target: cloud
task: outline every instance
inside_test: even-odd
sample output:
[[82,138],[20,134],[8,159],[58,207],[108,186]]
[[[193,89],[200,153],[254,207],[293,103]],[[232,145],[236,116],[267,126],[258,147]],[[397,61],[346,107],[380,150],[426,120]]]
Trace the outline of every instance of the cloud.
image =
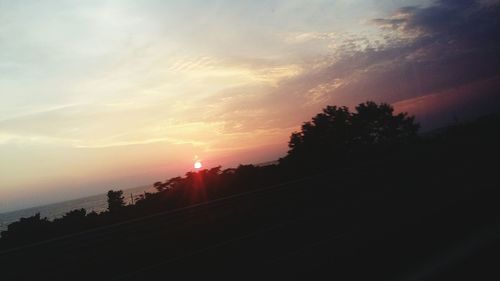
[[307,42],[314,40],[330,40],[337,37],[337,33],[333,32],[293,32],[285,35],[284,41],[291,44],[299,44]]
[[[494,77],[500,73],[500,62],[499,25],[497,20],[500,16],[498,3],[479,1],[443,1],[425,7],[417,6],[403,7],[386,16],[373,19],[369,23],[379,31],[372,33],[358,33],[323,31],[308,31],[286,32],[281,39],[295,55],[313,49],[312,56],[304,56],[300,62],[294,55],[294,63],[286,63],[281,56],[277,59],[234,56],[224,57],[180,57],[170,67],[173,72],[206,77],[194,81],[203,83],[213,81],[219,74],[234,78],[239,83],[231,83],[225,87],[212,89],[206,94],[194,96],[182,104],[183,112],[198,112],[194,115],[178,112],[177,116],[183,116],[179,122],[200,122],[205,125],[218,124],[217,130],[219,138],[244,132],[249,134],[274,129],[291,130],[327,104],[333,104],[353,106],[367,100],[395,103],[433,94]],[[471,94],[470,98],[478,100],[476,111],[484,109],[478,105],[487,101],[484,95]],[[439,111],[439,107],[429,107],[421,110],[428,110],[427,116],[436,116],[429,111]]]
[[[266,98],[272,104],[279,100],[285,100],[292,105],[287,110],[289,115],[294,109],[323,106],[329,103],[352,106],[367,100],[383,101],[393,103],[448,90],[450,100],[456,97],[450,89],[487,80],[500,74],[500,6],[497,1],[486,4],[476,1],[459,1],[443,0],[427,7],[404,7],[385,18],[378,18],[372,21],[381,31],[382,40],[367,38],[355,38],[343,41],[343,47],[324,57],[319,67],[312,67],[301,74],[281,83],[280,87]],[[480,105],[489,103],[492,91],[488,91],[488,95],[473,92],[467,97],[472,101],[467,111],[482,112],[486,107]],[[433,122],[441,124],[438,113],[433,121],[427,119],[426,125],[431,127]],[[428,110],[427,115],[432,115],[430,111],[446,110],[436,106],[418,111]],[[468,90],[486,91],[484,87],[464,87]],[[468,115],[463,107],[455,113]],[[357,46],[354,51],[349,51],[349,45]],[[492,87],[498,88],[498,84],[488,83]]]
[[[244,87],[226,89],[219,97],[213,95],[208,102],[218,109],[212,115],[223,120],[233,120],[231,130],[241,130],[281,128],[292,128],[314,114],[326,104],[332,104],[353,106],[367,100],[395,103],[406,101],[415,101],[424,96],[427,105],[416,110],[413,114],[423,115],[425,130],[445,123],[451,113],[460,116],[476,116],[482,112],[494,110],[494,106],[487,106],[495,95],[500,95],[498,83],[485,82],[500,75],[500,5],[496,2],[461,1],[441,0],[429,6],[423,7],[414,6],[401,8],[384,18],[377,18],[370,22],[382,32],[376,36],[310,32],[293,33],[283,39],[288,43],[297,45],[319,40],[332,47],[327,53],[306,61],[300,65],[302,71],[296,75],[281,79],[274,88]],[[440,102],[432,107],[429,97],[442,92]],[[466,95],[468,103],[452,103],[453,99],[462,100]]]

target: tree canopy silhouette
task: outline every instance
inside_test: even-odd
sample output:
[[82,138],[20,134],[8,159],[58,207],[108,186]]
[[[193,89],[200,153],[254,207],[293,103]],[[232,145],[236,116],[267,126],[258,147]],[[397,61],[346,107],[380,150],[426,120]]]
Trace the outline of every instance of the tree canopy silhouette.
[[115,212],[119,210],[125,205],[124,201],[123,192],[122,190],[115,191],[111,190],[109,190],[107,194],[108,210],[111,212]]
[[359,104],[355,109],[355,112],[350,112],[348,108],[344,106],[328,106],[320,113],[313,117],[311,121],[306,122],[301,126],[301,131],[292,133],[289,143],[288,159],[317,160],[322,160],[333,155],[338,156],[344,155],[354,148],[363,145],[373,145],[392,144],[406,142],[416,138],[419,127],[412,116],[408,116],[407,113],[394,114],[394,110],[391,105],[384,103],[377,104],[371,101]]

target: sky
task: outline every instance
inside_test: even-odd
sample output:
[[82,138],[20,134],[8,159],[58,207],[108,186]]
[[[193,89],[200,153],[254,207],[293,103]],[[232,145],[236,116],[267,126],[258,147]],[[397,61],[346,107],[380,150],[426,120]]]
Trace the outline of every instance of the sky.
[[221,165],[229,167],[242,163],[257,163],[277,159],[286,154],[289,135],[327,105],[345,105],[351,107],[367,100],[392,103],[396,110],[414,114],[425,131],[446,125],[455,120],[467,120],[498,109],[500,102],[500,0],[375,0],[197,1],[124,0],[116,1],[10,1],[0,0],[0,212],[104,192],[112,188],[123,189],[153,182],[182,174],[191,169],[195,159],[201,159],[205,167]]

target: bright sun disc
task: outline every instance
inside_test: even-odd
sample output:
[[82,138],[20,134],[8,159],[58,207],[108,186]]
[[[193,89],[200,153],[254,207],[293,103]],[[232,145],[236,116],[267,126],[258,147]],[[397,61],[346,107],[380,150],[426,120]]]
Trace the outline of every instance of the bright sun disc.
[[201,161],[197,160],[196,162],[195,160],[194,167],[195,169],[199,169],[202,168],[202,164]]

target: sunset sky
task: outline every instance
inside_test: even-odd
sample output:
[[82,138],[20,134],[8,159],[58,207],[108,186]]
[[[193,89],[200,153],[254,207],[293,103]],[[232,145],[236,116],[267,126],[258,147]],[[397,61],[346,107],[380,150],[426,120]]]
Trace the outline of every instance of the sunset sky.
[[146,184],[181,174],[191,169],[196,156],[207,166],[234,166],[240,163],[257,163],[277,159],[286,153],[289,134],[328,104],[353,106],[367,100],[390,102],[398,110],[415,114],[425,130],[445,125],[457,119],[464,120],[495,110],[500,100],[500,0],[471,1],[356,0],[210,1],[127,1],[0,1],[0,212],[30,206]]

